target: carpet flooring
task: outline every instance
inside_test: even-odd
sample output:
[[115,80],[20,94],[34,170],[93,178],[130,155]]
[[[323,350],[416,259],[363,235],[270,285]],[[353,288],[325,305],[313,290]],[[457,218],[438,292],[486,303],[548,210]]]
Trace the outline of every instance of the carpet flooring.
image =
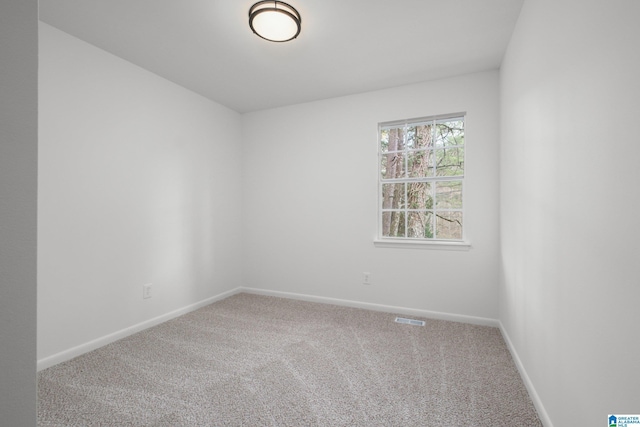
[[498,328],[427,319],[425,327],[395,323],[393,314],[242,293],[228,298],[113,343],[38,373],[38,426],[443,426],[542,426]]

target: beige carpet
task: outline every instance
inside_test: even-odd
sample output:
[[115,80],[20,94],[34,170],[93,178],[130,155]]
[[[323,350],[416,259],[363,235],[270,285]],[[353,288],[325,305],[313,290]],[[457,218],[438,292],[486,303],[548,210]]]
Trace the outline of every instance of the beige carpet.
[[498,329],[453,322],[426,319],[425,327],[394,323],[395,315],[358,309],[247,294],[238,294],[38,373],[38,426],[453,426],[542,426]]

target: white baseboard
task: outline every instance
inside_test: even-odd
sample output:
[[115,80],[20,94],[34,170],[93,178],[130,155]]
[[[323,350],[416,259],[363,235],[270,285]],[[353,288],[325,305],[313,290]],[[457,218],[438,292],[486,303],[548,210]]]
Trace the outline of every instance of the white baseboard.
[[231,290],[167,313],[99,338],[39,360],[37,362],[37,371],[39,371],[74,358],[81,355],[128,336],[159,324],[195,310],[238,293],[241,292],[240,288],[236,288]]
[[287,292],[275,291],[254,288],[240,287],[238,291],[249,293],[268,296],[273,296],[292,299],[351,307],[386,312],[429,318],[481,325],[484,326],[499,327],[499,321],[494,319],[454,314],[409,308],[348,300],[339,299]]
[[518,355],[513,344],[508,335],[501,322],[498,322],[500,330],[510,352],[531,399],[537,411],[539,418],[545,427],[553,427],[553,424],[544,407],[541,400]]
[[446,313],[371,303],[294,293],[243,287],[239,287],[234,289],[137,324],[58,353],[44,358],[37,361],[37,370],[39,371],[74,358],[81,355],[128,336],[159,324],[241,292],[270,296],[337,305],[414,316],[496,327],[500,327],[498,320],[494,319]]
[[487,318],[454,314],[386,305],[302,294],[245,287],[239,287],[173,311],[80,345],[37,361],[37,370],[39,371],[71,359],[128,336],[231,296],[243,292],[260,295],[270,296],[337,305],[400,314],[488,326],[499,328],[541,420],[545,427],[554,427],[505,329],[499,320]]

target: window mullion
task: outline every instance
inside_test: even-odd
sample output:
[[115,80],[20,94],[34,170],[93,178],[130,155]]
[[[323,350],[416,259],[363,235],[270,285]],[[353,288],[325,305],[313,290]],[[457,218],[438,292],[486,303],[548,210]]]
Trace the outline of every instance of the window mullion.
[[408,142],[407,138],[408,134],[408,124],[405,123],[404,128],[403,156],[404,162],[404,178],[405,182],[404,189],[405,194],[404,195],[404,223],[404,232],[405,238],[408,238],[408,218],[409,214],[408,209],[409,204],[408,193],[408,188],[409,186],[407,182],[408,176],[408,152],[407,150]]
[[437,130],[437,126],[438,120],[434,118],[432,129],[432,142],[433,154],[432,158],[434,162],[432,172],[433,170],[434,184],[432,187],[433,207],[432,222],[433,230],[434,240],[439,238],[437,230],[437,216],[438,212],[437,201],[436,197],[437,197],[436,189],[437,187],[436,183],[439,177],[437,175],[437,161],[436,148]]

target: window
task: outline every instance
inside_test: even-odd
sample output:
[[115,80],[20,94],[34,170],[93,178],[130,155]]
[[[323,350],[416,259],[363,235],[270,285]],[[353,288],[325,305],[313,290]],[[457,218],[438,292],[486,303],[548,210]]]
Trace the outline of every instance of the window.
[[380,123],[379,128],[379,235],[381,240],[391,239],[418,242],[462,241],[464,236],[463,221],[464,155],[465,150],[464,137],[464,114],[457,114],[394,122]]

